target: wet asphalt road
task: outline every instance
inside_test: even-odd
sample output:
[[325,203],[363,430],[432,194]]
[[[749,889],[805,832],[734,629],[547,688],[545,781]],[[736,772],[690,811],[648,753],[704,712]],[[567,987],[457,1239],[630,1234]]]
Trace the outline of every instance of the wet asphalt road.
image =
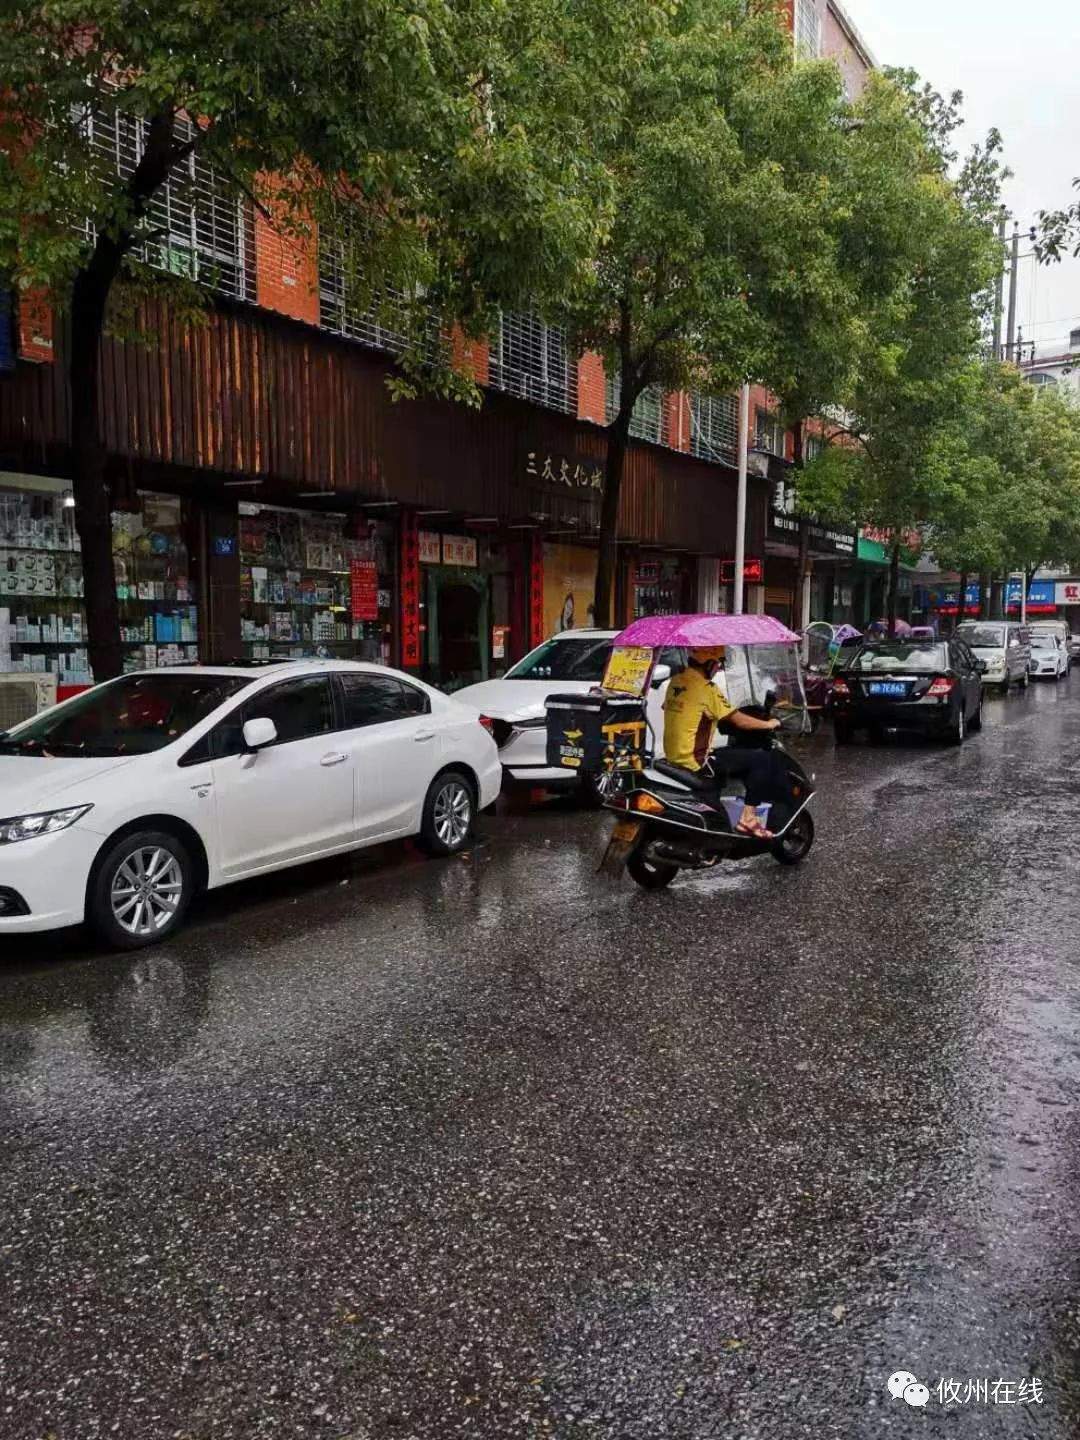
[[[465,859],[424,863],[401,849],[306,870],[207,899],[185,935],[140,959],[45,943],[6,946],[0,967],[0,1435],[5,1440],[322,1436],[366,1440],[716,1437],[1075,1436],[1080,1426],[1080,767],[1080,671],[1069,683],[987,703],[986,729],[960,752],[914,743],[838,751],[816,740],[818,847],[801,871],[784,872],[767,858],[680,881],[658,896],[592,874],[607,820],[556,804],[485,821],[483,842]],[[932,1390],[923,1410],[889,1396],[886,1378],[908,1370]],[[936,1386],[955,1378],[961,1403],[942,1406]],[[967,1385],[1004,1380],[996,1405]]]

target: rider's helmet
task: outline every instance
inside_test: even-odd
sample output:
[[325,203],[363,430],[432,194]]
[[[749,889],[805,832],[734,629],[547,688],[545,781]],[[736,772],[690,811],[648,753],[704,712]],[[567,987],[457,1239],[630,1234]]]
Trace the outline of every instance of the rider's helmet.
[[715,676],[723,663],[725,658],[725,647],[721,646],[701,647],[689,649],[689,661],[699,667],[706,678],[711,681]]

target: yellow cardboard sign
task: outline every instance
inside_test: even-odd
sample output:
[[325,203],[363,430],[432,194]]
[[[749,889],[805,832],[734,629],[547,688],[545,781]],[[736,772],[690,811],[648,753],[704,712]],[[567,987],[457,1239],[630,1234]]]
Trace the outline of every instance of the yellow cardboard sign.
[[606,668],[602,684],[604,689],[635,696],[643,695],[653,661],[653,650],[648,647],[618,647],[613,649]]

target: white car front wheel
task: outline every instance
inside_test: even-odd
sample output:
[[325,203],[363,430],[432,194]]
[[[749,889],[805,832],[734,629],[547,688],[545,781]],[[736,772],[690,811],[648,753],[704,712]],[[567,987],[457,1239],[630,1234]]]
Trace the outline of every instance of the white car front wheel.
[[175,932],[184,918],[194,886],[194,870],[189,854],[177,836],[167,832],[148,830],[125,835],[109,849],[95,873],[88,899],[88,918],[95,931],[114,949],[136,949],[158,942]]

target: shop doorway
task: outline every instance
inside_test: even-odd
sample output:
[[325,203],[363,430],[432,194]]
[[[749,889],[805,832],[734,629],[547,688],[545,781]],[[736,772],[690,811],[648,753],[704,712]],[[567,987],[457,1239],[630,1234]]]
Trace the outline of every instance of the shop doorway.
[[449,693],[488,678],[490,674],[490,644],[491,610],[489,577],[481,572],[440,566],[427,569],[425,590],[425,678]]

